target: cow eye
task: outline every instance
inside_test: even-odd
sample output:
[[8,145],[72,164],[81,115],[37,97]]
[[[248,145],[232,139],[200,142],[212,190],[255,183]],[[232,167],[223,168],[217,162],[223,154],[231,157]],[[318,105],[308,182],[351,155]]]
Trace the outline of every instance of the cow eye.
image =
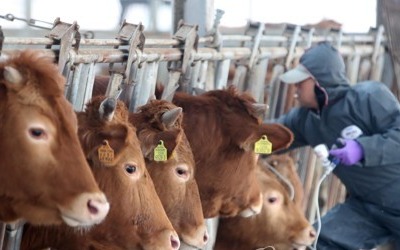
[[37,139],[44,139],[46,136],[46,131],[45,133],[44,129],[40,128],[31,128],[30,130],[29,128],[29,133],[32,138]]
[[183,181],[188,181],[190,176],[189,167],[185,164],[179,164],[175,169],[175,173],[180,180]]
[[176,170],[176,171],[179,176],[186,176],[187,174],[187,170],[179,168]]
[[277,201],[277,197],[269,197],[268,200],[269,204],[270,202],[271,204],[276,202]]
[[132,174],[136,172],[137,168],[136,166],[131,164],[127,164],[125,167],[125,171],[129,174]]

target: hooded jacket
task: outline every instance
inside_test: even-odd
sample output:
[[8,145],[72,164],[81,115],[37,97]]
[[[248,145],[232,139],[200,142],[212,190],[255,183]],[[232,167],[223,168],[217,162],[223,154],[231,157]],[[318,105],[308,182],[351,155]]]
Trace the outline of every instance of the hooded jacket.
[[350,87],[347,77],[343,59],[336,49],[328,43],[324,42],[306,51],[299,61],[314,77],[317,82],[316,87],[316,93],[323,93],[325,100],[320,103],[319,111],[302,107],[294,108],[285,115],[277,120],[292,130],[294,134],[294,142],[290,148],[294,148],[308,145],[312,147],[322,143],[331,148],[341,136],[342,130],[350,125],[354,125],[361,129],[363,134],[356,139],[362,147],[364,152],[364,157],[362,161],[352,166],[338,165],[333,172],[342,182],[351,196],[396,212],[400,214],[400,108],[399,103],[395,97],[383,83],[371,81],[362,82]]

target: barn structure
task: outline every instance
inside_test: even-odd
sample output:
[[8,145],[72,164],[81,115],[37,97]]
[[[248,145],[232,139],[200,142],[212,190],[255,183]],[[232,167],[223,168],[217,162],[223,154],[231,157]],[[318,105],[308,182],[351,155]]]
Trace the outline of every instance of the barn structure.
[[[162,83],[166,91],[165,98],[177,91],[183,91],[195,95],[199,92],[225,88],[229,85],[234,85],[241,91],[249,92],[258,103],[268,104],[269,108],[264,115],[264,121],[272,121],[298,104],[293,97],[294,88],[281,83],[278,78],[283,72],[296,66],[303,52],[317,42],[327,40],[332,42],[339,50],[346,62],[348,78],[352,84],[369,79],[383,82],[400,99],[400,39],[399,20],[400,0],[387,0],[377,1],[377,25],[365,33],[347,33],[342,30],[339,24],[334,22],[305,26],[287,23],[262,23],[249,20],[244,27],[229,28],[220,26],[220,22],[224,15],[224,11],[214,7],[214,1],[178,0],[172,1],[150,0],[136,1],[120,0],[121,6],[127,8],[128,4],[147,4],[150,8],[152,22],[146,27],[141,23],[131,23],[126,21],[121,13],[120,26],[115,31],[80,31],[79,20],[72,22],[65,22],[63,16],[55,17],[54,22],[41,22],[39,16],[32,17],[30,1],[26,0],[25,17],[18,16],[11,13],[0,13],[0,24],[9,21],[26,23],[22,29],[0,29],[0,54],[6,56],[20,49],[30,48],[43,51],[47,55],[53,58],[59,69],[67,80],[65,95],[72,104],[76,111],[81,111],[86,103],[92,96],[95,75],[100,74],[111,76],[106,94],[114,95],[123,89],[120,98],[129,103],[129,111],[135,111],[140,106],[145,104],[155,92],[157,83]],[[303,148],[290,153],[296,161],[298,170],[305,192],[304,211],[311,222],[315,220],[318,208],[323,215],[327,210],[345,199],[346,191],[338,179],[332,175],[326,179],[320,190],[316,190],[316,185],[322,173],[321,163],[314,153],[312,148]],[[156,29],[156,7],[161,4],[169,4],[173,13],[173,26],[169,33],[159,33]],[[14,225],[0,226],[0,240],[16,234],[15,242],[0,241],[0,249],[18,249],[18,232]],[[317,193],[322,203],[317,207],[314,200]]]

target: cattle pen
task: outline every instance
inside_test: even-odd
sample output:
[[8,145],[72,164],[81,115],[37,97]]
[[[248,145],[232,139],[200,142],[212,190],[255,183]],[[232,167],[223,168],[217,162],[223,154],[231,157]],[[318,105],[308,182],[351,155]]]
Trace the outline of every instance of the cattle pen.
[[[106,95],[115,95],[123,90],[119,97],[129,103],[129,110],[134,111],[140,106],[145,104],[154,95],[157,83],[162,83],[167,91],[163,98],[167,99],[176,91],[183,91],[194,95],[199,92],[225,88],[229,85],[234,85],[241,91],[250,92],[257,102],[270,105],[264,116],[264,121],[272,121],[297,104],[293,96],[295,89],[279,82],[279,75],[297,65],[300,56],[310,46],[321,41],[330,40],[339,50],[346,62],[348,78],[352,84],[364,80],[382,81],[387,53],[387,40],[383,26],[371,30],[367,33],[359,34],[344,33],[339,29],[321,29],[290,24],[276,24],[249,22],[246,26],[235,29],[225,29],[218,26],[222,13],[217,12],[212,32],[205,36],[198,36],[198,25],[179,22],[175,33],[169,37],[159,37],[147,34],[142,23],[135,24],[124,21],[121,25],[118,32],[106,39],[86,38],[80,33],[78,22],[67,23],[58,18],[54,22],[51,29],[42,36],[32,37],[12,37],[7,34],[7,30],[0,30],[0,52],[2,56],[10,55],[16,50],[31,48],[52,57],[67,81],[65,95],[77,112],[83,110],[85,103],[91,98],[95,76],[100,74],[111,76]],[[315,188],[322,171],[320,163],[310,147],[291,152],[297,163],[297,169],[303,184],[306,199],[303,208],[309,220],[314,221],[316,214],[316,207],[314,202]],[[324,201],[322,208],[322,213],[344,199],[347,192],[335,176],[329,176],[320,192],[320,199]],[[0,230],[0,240],[7,234],[16,234],[14,229],[3,224]],[[389,86],[396,94],[398,86]]]

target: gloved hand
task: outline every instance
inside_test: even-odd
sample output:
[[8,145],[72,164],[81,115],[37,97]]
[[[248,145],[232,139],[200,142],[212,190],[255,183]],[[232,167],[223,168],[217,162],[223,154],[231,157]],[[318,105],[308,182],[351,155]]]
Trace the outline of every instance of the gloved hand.
[[356,140],[346,139],[343,141],[344,146],[340,148],[330,150],[329,153],[333,156],[340,160],[341,163],[345,165],[351,165],[355,164],[363,159],[364,155],[363,148]]

